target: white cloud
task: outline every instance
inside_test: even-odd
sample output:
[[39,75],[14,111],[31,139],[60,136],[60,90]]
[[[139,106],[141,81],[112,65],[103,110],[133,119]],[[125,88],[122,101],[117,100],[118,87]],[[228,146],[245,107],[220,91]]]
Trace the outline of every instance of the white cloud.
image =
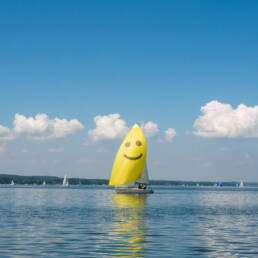
[[18,135],[24,134],[28,135],[30,139],[37,140],[45,140],[58,138],[62,138],[74,133],[79,130],[81,130],[85,127],[76,119],[69,120],[63,119],[55,118],[51,120],[46,114],[36,114],[35,118],[31,117],[26,118],[24,115],[16,114],[13,122],[14,126],[13,131]]
[[7,127],[0,125],[0,134],[2,135],[6,135],[10,133],[10,129]]
[[158,125],[155,123],[151,121],[149,121],[145,123],[143,122],[141,122],[141,128],[143,132],[146,137],[153,137],[157,135],[159,131]]
[[168,142],[173,142],[174,137],[176,136],[176,132],[175,129],[171,128],[168,128],[165,132],[165,140]]
[[[95,142],[102,140],[111,139],[109,140],[116,139],[123,139],[126,135],[130,129],[128,127],[126,121],[120,118],[120,114],[116,113],[117,114],[111,114],[102,116],[98,116],[94,117],[95,125],[96,123],[96,128],[88,131],[89,138],[85,140],[83,144],[86,146],[93,144]],[[146,122],[139,122],[142,130],[145,136],[149,138],[157,136],[159,132],[159,129],[157,124],[151,121]],[[176,131],[172,128],[170,128],[165,132],[167,141],[172,142],[172,141],[176,134]],[[164,142],[164,140],[156,139],[159,141]]]
[[89,136],[93,141],[97,141],[107,139],[117,139],[122,138],[126,135],[129,130],[124,120],[120,119],[120,114],[110,114],[108,115],[102,116],[98,116],[94,117],[94,120],[96,124],[96,128],[88,131]]
[[7,149],[5,144],[1,145],[0,146],[0,152],[7,152]]
[[195,131],[194,132],[195,135],[205,138],[244,138],[258,138],[258,106],[251,107],[241,104],[234,110],[230,104],[224,104],[214,100],[201,107],[202,115],[198,117],[195,121],[193,126]]
[[15,139],[15,137],[12,132],[11,129],[10,129],[7,127],[0,125],[0,141],[6,141]]

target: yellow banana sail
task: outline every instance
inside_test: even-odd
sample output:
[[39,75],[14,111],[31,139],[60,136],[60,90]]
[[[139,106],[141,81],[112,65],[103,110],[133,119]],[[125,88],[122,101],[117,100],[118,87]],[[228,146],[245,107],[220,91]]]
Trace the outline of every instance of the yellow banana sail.
[[139,126],[136,123],[123,141],[119,149],[114,162],[112,171],[109,183],[109,185],[118,185],[127,184],[134,181],[139,178],[140,178],[146,161],[147,147],[145,138],[143,133]]

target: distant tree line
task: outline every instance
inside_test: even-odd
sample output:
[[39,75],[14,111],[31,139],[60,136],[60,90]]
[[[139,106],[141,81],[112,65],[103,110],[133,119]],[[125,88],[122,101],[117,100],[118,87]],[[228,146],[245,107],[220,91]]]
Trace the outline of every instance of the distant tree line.
[[[61,185],[64,179],[60,177],[50,176],[25,176],[5,174],[0,174],[0,184],[11,184],[12,180],[16,184],[27,185],[25,184],[32,185],[41,185],[44,181],[49,185]],[[235,186],[240,182],[226,182],[218,183],[220,182],[200,181],[189,181],[169,180],[151,180],[151,185],[180,186],[197,186],[195,185],[204,186],[214,186],[214,184],[226,186]],[[95,179],[75,178],[68,178],[70,185],[108,185],[109,180],[105,179]],[[258,186],[258,183],[246,183],[245,181],[245,186]]]
[[[63,178],[52,176],[22,176],[18,175],[0,174],[0,184],[11,184],[12,180],[16,184],[27,184],[29,185],[34,184],[39,185],[43,184],[44,180],[48,185],[55,185],[62,184],[63,180]],[[69,178],[69,184],[72,185],[106,185],[108,184],[108,180],[102,179],[89,179],[73,178]]]

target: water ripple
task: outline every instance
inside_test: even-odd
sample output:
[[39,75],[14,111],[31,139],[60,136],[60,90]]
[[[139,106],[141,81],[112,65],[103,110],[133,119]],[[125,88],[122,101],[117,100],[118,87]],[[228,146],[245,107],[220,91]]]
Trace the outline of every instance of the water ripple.
[[147,196],[115,195],[110,189],[98,187],[57,188],[22,187],[8,188],[0,187],[0,223],[1,227],[0,236],[0,249],[1,257],[29,257],[76,257],[185,257],[254,257],[258,255],[258,205],[257,190],[252,189],[243,191],[231,190],[197,189],[158,187],[153,195]]

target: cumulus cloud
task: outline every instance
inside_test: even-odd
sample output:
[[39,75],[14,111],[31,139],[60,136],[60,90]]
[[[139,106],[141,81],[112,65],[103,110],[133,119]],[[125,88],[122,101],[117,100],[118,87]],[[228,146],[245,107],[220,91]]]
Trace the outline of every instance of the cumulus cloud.
[[201,137],[206,138],[254,138],[258,138],[258,106],[248,107],[243,104],[238,105],[238,107],[234,109],[230,104],[224,104],[214,100],[201,107],[202,115],[197,118],[194,123],[194,134]]
[[[130,129],[128,127],[125,120],[120,119],[120,114],[108,114],[110,115],[98,116],[94,117],[94,121],[96,125],[96,128],[88,131],[89,137],[89,138],[95,142],[102,140],[111,139],[120,139],[124,138]],[[159,131],[158,126],[156,123],[149,121],[147,122],[141,122],[140,125],[146,137],[153,137],[157,135]],[[84,144],[89,146],[89,142],[86,140]]]
[[108,114],[110,115],[98,116],[94,117],[94,120],[96,124],[96,128],[88,131],[89,136],[93,141],[97,141],[107,139],[115,139],[122,138],[126,135],[129,130],[124,120],[120,119],[120,114]]
[[82,124],[76,119],[69,120],[63,119],[55,118],[51,120],[46,114],[36,114],[35,118],[31,117],[25,117],[24,115],[16,114],[13,122],[14,126],[13,130],[15,134],[19,135],[24,134],[30,138],[34,140],[45,140],[58,138],[62,138],[74,133],[84,128]]
[[13,140],[15,137],[12,132],[11,129],[10,129],[7,127],[0,125],[0,141],[4,141]]
[[[87,146],[93,144],[98,141],[102,140],[123,139],[129,131],[131,129],[127,125],[126,121],[120,118],[120,114],[116,113],[117,114],[111,114],[102,116],[98,116],[94,117],[94,121],[97,127],[88,131],[89,138],[85,140],[84,145]],[[159,129],[157,124],[151,121],[145,122],[141,121],[139,123],[142,130],[145,136],[145,137],[149,138],[157,136],[159,132]],[[169,128],[165,133],[165,138],[167,142],[172,142],[176,134],[176,132],[173,128]],[[164,143],[164,139],[157,139],[159,141]]]
[[141,128],[143,132],[146,137],[153,137],[157,135],[159,131],[158,125],[155,123],[151,121],[149,121],[145,123],[143,122],[141,122]]
[[176,132],[175,129],[171,128],[168,128],[165,132],[165,140],[168,142],[173,142],[174,137],[176,136]]

